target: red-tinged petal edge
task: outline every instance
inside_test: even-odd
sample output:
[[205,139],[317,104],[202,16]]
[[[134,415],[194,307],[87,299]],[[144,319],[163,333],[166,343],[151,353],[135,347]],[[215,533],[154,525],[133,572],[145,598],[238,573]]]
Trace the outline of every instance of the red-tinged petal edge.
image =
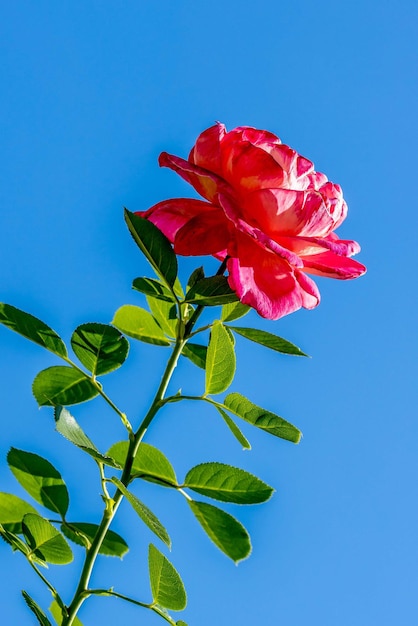
[[174,251],[178,254],[186,256],[217,255],[227,249],[230,241],[229,222],[220,208],[216,210],[208,211],[194,217],[188,221],[180,228],[175,237],[174,242]]
[[337,255],[331,251],[303,258],[304,266],[304,271],[311,274],[340,279],[354,279],[366,273],[366,267],[360,263],[350,258]]

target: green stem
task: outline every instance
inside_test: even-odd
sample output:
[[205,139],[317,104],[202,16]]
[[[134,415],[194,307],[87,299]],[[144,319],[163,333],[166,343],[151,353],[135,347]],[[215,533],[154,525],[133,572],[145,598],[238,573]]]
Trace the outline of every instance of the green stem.
[[51,583],[48,580],[41,572],[32,561],[31,559],[28,559],[28,561],[31,566],[46,586],[47,586],[58,605],[62,608],[64,607],[64,606],[63,602],[58,593]]

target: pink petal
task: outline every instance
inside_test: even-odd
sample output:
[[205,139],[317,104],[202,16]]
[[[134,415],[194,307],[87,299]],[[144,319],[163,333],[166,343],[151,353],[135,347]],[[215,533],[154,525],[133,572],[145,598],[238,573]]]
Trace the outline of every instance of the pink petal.
[[135,212],[139,216],[147,219],[157,226],[170,241],[173,242],[179,229],[196,216],[205,213],[209,213],[215,211],[219,211],[219,208],[211,204],[195,199],[186,199],[178,198],[160,202],[144,212]]
[[209,170],[214,173],[222,177],[221,157],[220,150],[220,144],[225,134],[226,130],[223,124],[218,123],[209,128],[199,135],[194,146],[191,151],[189,157],[189,162]]
[[236,230],[252,238],[259,245],[273,252],[287,261],[287,262],[296,267],[303,267],[303,263],[296,253],[290,250],[271,238],[261,230],[242,219],[240,209],[236,203],[227,196],[219,193],[219,202],[229,220],[232,222]]
[[269,153],[247,141],[243,141],[227,144],[228,133],[221,145],[222,163],[222,168],[224,177],[239,193],[244,194],[256,189],[275,187],[282,187],[286,178],[286,174]]
[[233,193],[231,189],[223,179],[207,170],[202,168],[179,157],[164,152],[160,154],[159,161],[160,166],[170,168],[180,175],[185,180],[192,185],[198,193],[211,202],[215,202],[219,191],[230,194]]
[[319,295],[313,282],[305,277],[301,276],[302,272],[294,271],[291,265],[273,253],[260,247],[247,237],[239,236],[237,243],[237,257],[228,259],[227,266],[229,274],[228,282],[243,303],[255,308],[261,316],[270,319],[277,319],[297,310],[303,306],[313,308],[319,301]]
[[360,247],[357,242],[349,240],[341,240],[334,235],[333,237],[329,236],[324,238],[294,236],[296,237],[279,237],[277,240],[279,244],[291,250],[301,257],[319,254],[329,250],[340,256],[352,256],[360,251]]
[[356,278],[362,275],[366,272],[365,266],[353,259],[338,255],[330,251],[324,253],[303,257],[304,271],[311,274],[340,279],[351,279]]
[[231,237],[229,229],[229,222],[220,208],[213,211],[207,211],[190,219],[177,233],[174,242],[174,249],[176,253],[187,256],[214,255],[225,254],[224,252],[228,247]]

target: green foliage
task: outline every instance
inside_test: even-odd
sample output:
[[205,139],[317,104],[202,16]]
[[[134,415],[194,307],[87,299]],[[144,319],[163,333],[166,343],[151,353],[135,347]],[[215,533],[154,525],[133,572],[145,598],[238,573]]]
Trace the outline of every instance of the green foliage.
[[101,462],[114,468],[121,469],[122,466],[111,457],[101,454],[76,421],[69,411],[63,407],[57,406],[54,411],[56,430],[72,443],[93,457],[97,461]]
[[31,513],[36,514],[37,512],[30,504],[18,497],[12,494],[0,492],[0,523],[4,529],[13,533],[22,533],[22,519],[26,513]]
[[183,610],[187,603],[186,594],[183,583],[177,571],[167,558],[152,544],[150,544],[148,557],[149,565],[149,573],[153,602],[165,608],[173,610]]
[[[53,616],[55,621],[58,626],[61,626],[63,619],[63,610],[55,600],[51,605],[50,604],[49,610]],[[72,626],[83,626],[82,622],[79,620],[77,616],[76,616],[72,622]]]
[[89,378],[82,372],[72,367],[64,366],[53,366],[41,371],[35,378],[33,383],[32,390],[36,400],[40,406],[47,406],[70,405],[81,403],[91,399],[97,396],[99,392],[97,388]]
[[242,504],[253,504],[265,502],[272,496],[273,489],[268,485],[255,476],[242,469],[230,466],[222,463],[211,462],[200,464],[192,468],[187,474],[184,482],[184,486],[198,493],[221,501]]
[[173,303],[169,303],[162,300],[147,296],[147,302],[151,312],[158,324],[166,335],[171,338],[175,338],[177,333],[176,332],[178,319],[177,316],[176,307]]
[[195,283],[193,285],[186,294],[186,301],[193,304],[208,306],[222,305],[238,301],[236,293],[229,287],[226,276],[215,276],[207,278],[203,278]]
[[235,562],[242,560],[248,557],[251,551],[251,545],[249,536],[246,530],[235,518],[224,511],[208,503],[193,501],[188,501],[189,506],[204,530],[219,549]]
[[226,390],[230,385],[234,377],[236,365],[235,351],[228,332],[221,322],[215,321],[212,327],[211,332],[206,361],[206,382],[205,395],[214,394],[218,394]]
[[68,508],[69,500],[67,488],[60,474],[51,463],[42,457],[36,454],[16,449],[12,447],[7,456],[7,462],[13,474],[22,486],[36,501],[52,511],[57,512],[64,518]]
[[165,346],[171,345],[166,338],[163,331],[152,315],[144,309],[133,305],[124,305],[116,311],[112,324],[122,332],[132,338],[148,343]]
[[[61,525],[61,530],[66,537],[75,543],[84,547],[89,548],[96,534],[99,527],[97,524],[78,522],[66,522]],[[109,556],[113,556],[121,558],[128,552],[129,548],[125,540],[118,534],[111,530],[108,530],[99,550],[99,554]]]
[[61,565],[69,563],[73,560],[73,554],[68,544],[62,535],[50,522],[38,515],[28,513],[24,517],[22,523],[22,528],[24,536],[32,553],[38,558],[43,560],[49,563]]
[[169,287],[173,287],[177,276],[177,258],[172,249],[170,242],[156,226],[149,221],[136,215],[125,209],[125,220],[129,230],[135,242],[146,257],[150,263],[157,275],[165,281]]
[[14,533],[7,530],[0,524],[0,536],[4,541],[10,545],[13,551],[18,551],[27,556],[30,550],[26,544],[22,541],[18,535]]
[[236,333],[254,342],[281,353],[286,354],[300,356],[308,356],[292,343],[280,337],[265,331],[251,328],[239,327],[234,327],[230,326],[229,328]]
[[256,405],[239,393],[231,393],[224,399],[224,407],[239,417],[259,428],[277,437],[296,443],[300,442],[301,433],[296,427],[282,418],[269,411],[267,411]]
[[190,290],[196,283],[205,278],[204,268],[201,266],[193,270],[187,282],[187,290]]
[[32,612],[37,618],[38,622],[41,626],[52,626],[51,623],[43,611],[25,590],[22,590],[22,595],[27,605]]
[[129,344],[125,337],[117,330],[113,327],[108,325],[96,323],[87,323],[79,326],[74,332],[71,339],[71,344],[74,352],[80,361],[93,376],[99,376],[110,372],[120,367],[126,359],[129,349]]
[[[143,478],[152,482],[156,482],[165,486],[177,486],[177,480],[175,472],[171,464],[164,454],[157,448],[149,444],[141,443],[133,462],[131,473],[131,477],[135,478]],[[108,452],[108,455],[115,459],[122,467],[125,463],[129,446],[128,442],[124,441],[113,445]]]
[[184,345],[182,352],[182,355],[186,357],[196,365],[202,369],[206,368],[207,351],[207,347],[205,346],[189,342]]
[[252,309],[239,301],[228,304],[226,304],[222,307],[221,318],[221,322],[228,322],[233,321],[242,317],[248,313]]
[[175,303],[175,299],[172,291],[169,290],[165,285],[160,282],[150,278],[138,277],[133,280],[132,287],[133,289],[153,298],[162,300],[171,303]]
[[240,429],[237,425],[227,413],[217,404],[217,409],[231,432],[244,449],[251,450],[251,445]]
[[66,347],[59,335],[43,322],[30,314],[23,311],[11,305],[0,303],[0,322],[9,328],[50,351],[62,357],[67,357],[67,352]]
[[113,476],[112,481],[126,498],[142,521],[146,524],[151,531],[169,547],[171,547],[171,540],[165,528],[153,512],[123,485],[121,481],[114,477]]

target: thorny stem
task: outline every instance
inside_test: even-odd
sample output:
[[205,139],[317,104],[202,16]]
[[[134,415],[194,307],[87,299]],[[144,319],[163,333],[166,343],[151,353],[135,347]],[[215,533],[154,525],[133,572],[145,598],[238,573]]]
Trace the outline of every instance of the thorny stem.
[[[168,361],[159,386],[149,409],[135,434],[129,427],[129,447],[120,482],[125,486],[129,484],[133,462],[146,431],[159,410],[165,404],[164,396],[184,346],[189,338],[194,326],[204,309],[205,305],[198,305],[185,327],[180,324],[177,338],[172,352]],[[75,617],[82,604],[92,593],[88,588],[95,562],[107,532],[115,516],[123,497],[122,492],[117,488],[112,499],[106,500],[106,504],[102,519],[91,545],[87,552],[77,588],[72,601],[66,610],[67,614],[63,617],[62,626],[72,626]],[[125,416],[102,391],[101,387],[98,382],[96,386],[101,395],[124,421],[131,427]],[[218,270],[216,275],[222,275],[226,268],[226,258]],[[147,606],[152,609],[152,604]]]

